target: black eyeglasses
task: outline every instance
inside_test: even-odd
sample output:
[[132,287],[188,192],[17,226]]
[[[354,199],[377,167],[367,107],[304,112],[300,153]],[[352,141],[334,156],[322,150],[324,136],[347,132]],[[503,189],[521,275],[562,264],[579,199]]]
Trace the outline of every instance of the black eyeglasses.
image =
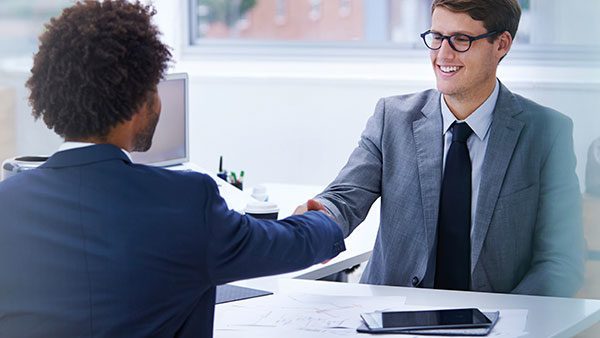
[[449,36],[445,35],[428,30],[420,35],[424,42],[427,47],[432,50],[439,50],[441,47],[444,39],[447,39],[451,48],[458,52],[465,52],[469,50],[473,41],[474,41],[493,36],[493,35],[498,34],[499,31],[493,31],[480,35],[474,37],[469,35],[458,33]]

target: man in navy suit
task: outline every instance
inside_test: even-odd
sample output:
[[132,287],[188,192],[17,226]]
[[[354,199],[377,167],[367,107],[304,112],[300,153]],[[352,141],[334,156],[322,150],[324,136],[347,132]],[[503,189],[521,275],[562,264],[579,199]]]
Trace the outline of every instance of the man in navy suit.
[[338,225],[322,212],[312,212],[278,221],[258,220],[229,210],[212,179],[205,175],[191,172],[176,172],[132,163],[128,152],[149,150],[161,107],[156,88],[171,57],[168,47],[160,42],[157,29],[150,21],[154,11],[143,4],[104,0],[77,3],[47,25],[27,83],[34,117],[40,118],[67,142],[41,167],[12,177],[0,183],[0,337],[119,337],[211,337],[216,285],[235,280],[285,272],[306,267],[334,256],[344,249],[342,233]]

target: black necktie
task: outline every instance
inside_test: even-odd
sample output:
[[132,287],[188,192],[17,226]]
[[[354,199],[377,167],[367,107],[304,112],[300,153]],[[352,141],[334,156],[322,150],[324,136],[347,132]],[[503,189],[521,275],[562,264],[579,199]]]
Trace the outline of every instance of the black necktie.
[[467,124],[454,122],[452,126],[452,142],[447,154],[441,191],[437,241],[437,255],[434,288],[458,290],[469,290],[470,282],[470,263],[471,243],[470,239],[471,225],[471,163],[466,142],[468,138],[473,132]]

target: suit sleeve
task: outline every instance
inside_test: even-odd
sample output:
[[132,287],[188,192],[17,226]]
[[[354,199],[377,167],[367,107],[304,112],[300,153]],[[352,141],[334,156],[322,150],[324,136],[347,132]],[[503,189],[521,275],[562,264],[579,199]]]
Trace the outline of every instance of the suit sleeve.
[[345,236],[349,235],[366,217],[372,205],[381,194],[382,168],[382,135],[384,126],[385,108],[385,99],[380,99],[373,115],[369,120],[365,129],[362,134],[358,145],[349,157],[348,161],[336,178],[323,192],[316,197],[330,212],[342,227]]
[[219,194],[215,182],[208,177],[204,185],[206,189],[205,222],[208,230],[206,263],[211,281],[214,285],[220,285],[231,281],[288,272],[304,268],[333,257],[345,250],[342,231],[334,221],[323,213],[314,211],[308,212],[303,215],[292,216],[279,221],[271,220],[261,220],[229,210],[224,200]]
[[559,129],[540,174],[540,192],[533,246],[533,257],[530,269],[512,293],[560,296],[573,296],[579,289],[583,280],[585,255],[582,225],[581,196],[577,177],[575,172],[576,160],[573,150],[572,129],[572,123],[568,118],[566,123]]

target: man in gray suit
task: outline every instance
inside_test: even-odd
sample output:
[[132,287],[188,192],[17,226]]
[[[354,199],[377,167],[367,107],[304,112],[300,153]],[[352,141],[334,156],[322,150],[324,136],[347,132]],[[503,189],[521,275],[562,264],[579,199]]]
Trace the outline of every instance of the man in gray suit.
[[[517,30],[521,12],[517,0],[434,0],[432,6],[432,28],[421,35],[428,48],[437,83],[437,90],[380,99],[362,135],[358,145],[337,177],[315,200],[310,207],[326,209],[343,226],[347,235],[364,220],[373,202],[381,196],[380,226],[372,256],[362,277],[364,283],[462,290],[543,295],[572,296],[581,285],[583,276],[584,248],[581,221],[581,196],[575,170],[571,120],[560,113],[512,93],[495,78],[498,64],[509,51]],[[308,208],[303,204],[296,211],[302,211]]]

